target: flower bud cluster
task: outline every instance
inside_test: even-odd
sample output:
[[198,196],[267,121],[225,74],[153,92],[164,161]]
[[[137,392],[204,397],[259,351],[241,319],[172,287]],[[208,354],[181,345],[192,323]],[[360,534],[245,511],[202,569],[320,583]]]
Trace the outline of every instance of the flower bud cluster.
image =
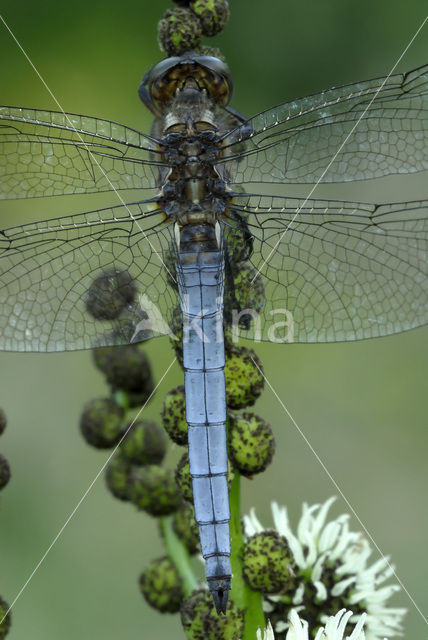
[[[166,52],[168,56],[178,56],[187,51],[200,49],[202,36],[211,37],[221,32],[227,23],[229,16],[229,9],[227,0],[176,0],[177,7],[167,10],[158,25],[158,42],[161,50]],[[207,55],[211,54],[203,52]]]
[[[114,450],[106,469],[106,484],[112,494],[119,500],[133,504],[136,508],[158,518],[177,512],[172,525],[178,531],[185,531],[190,547],[196,549],[195,534],[196,524],[182,504],[182,499],[176,484],[173,472],[162,465],[167,449],[167,438],[163,429],[155,421],[138,419],[129,420],[127,416],[129,410],[144,405],[153,396],[154,386],[150,363],[140,346],[135,344],[115,347],[101,347],[93,350],[93,361],[98,370],[103,373],[111,392],[109,397],[92,399],[84,408],[80,420],[80,430],[87,443],[97,448]],[[128,273],[112,269],[104,272],[93,281],[86,299],[87,309],[95,319],[119,320],[135,298],[136,285]],[[183,597],[180,577],[170,558],[163,558],[152,562],[140,578],[140,590],[150,605],[164,612],[177,611]]]
[[229,601],[227,614],[224,616],[220,616],[216,613],[212,597],[208,591],[202,589],[194,591],[191,595],[181,607],[181,620],[186,636],[189,640],[222,640],[239,638],[243,638],[244,624],[244,612],[238,609],[233,601]]

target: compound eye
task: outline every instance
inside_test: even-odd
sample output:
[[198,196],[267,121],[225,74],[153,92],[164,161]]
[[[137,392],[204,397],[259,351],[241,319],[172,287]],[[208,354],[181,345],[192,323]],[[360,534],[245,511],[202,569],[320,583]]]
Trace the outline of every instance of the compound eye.
[[209,122],[205,121],[196,121],[194,126],[197,131],[210,131],[215,132],[217,131],[217,127],[213,124]]
[[166,133],[169,134],[184,133],[186,129],[186,128],[184,123],[177,123],[172,125],[166,129]]

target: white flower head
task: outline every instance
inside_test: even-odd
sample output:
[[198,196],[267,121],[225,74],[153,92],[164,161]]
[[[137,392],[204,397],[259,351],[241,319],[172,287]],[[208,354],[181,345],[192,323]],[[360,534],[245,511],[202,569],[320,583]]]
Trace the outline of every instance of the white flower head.
[[[315,637],[315,640],[365,640],[363,626],[367,615],[363,613],[349,636],[344,635],[346,626],[349,620],[352,616],[352,611],[347,611],[343,609],[334,616],[328,617],[325,626],[320,627]],[[286,640],[310,640],[308,632],[308,623],[300,617],[294,608],[290,613]],[[260,627],[257,631],[257,640],[275,640],[274,632],[269,620],[267,627],[264,631],[263,636]]]
[[268,621],[267,628],[264,629],[263,636],[260,628],[258,629],[256,634],[257,638],[257,640],[275,640],[274,634],[270,621]]
[[[343,609],[334,616],[328,617],[324,626],[319,628],[315,636],[315,640],[365,640],[363,627],[366,617],[365,613],[360,616],[351,634],[345,636],[345,629],[352,615],[352,611],[347,611]],[[289,628],[286,636],[286,640],[309,640],[308,631],[308,623],[300,618],[296,610],[291,610],[289,618]]]
[[[368,542],[360,533],[350,531],[348,524],[349,515],[344,514],[333,520],[327,522],[327,514],[335,498],[331,498],[321,505],[303,505],[302,514],[295,533],[291,529],[286,508],[272,503],[272,513],[276,531],[285,538],[294,560],[296,576],[292,593],[264,596],[264,611],[272,621],[276,640],[306,640],[305,621],[297,622],[297,613],[307,620],[311,631],[317,630],[316,640],[344,639],[350,623],[357,623],[356,630],[362,614],[366,614],[365,637],[360,627],[357,635],[351,634],[352,640],[381,640],[402,634],[402,620],[406,609],[389,607],[386,602],[400,588],[397,584],[383,585],[395,572],[387,557],[383,557],[369,566],[368,561],[372,551]],[[250,515],[243,517],[246,537],[265,531],[252,509]],[[328,635],[336,622],[338,631],[343,635]],[[343,611],[352,608],[355,614]]]

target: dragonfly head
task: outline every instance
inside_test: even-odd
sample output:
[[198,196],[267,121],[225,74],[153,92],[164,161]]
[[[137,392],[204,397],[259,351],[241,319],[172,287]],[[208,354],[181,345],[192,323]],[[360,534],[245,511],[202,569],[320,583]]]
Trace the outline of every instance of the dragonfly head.
[[219,106],[224,107],[229,103],[233,90],[233,84],[230,72],[226,64],[215,57],[198,55],[191,51],[181,56],[168,58],[155,65],[144,77],[139,89],[140,99],[158,116],[163,115],[176,96],[178,91],[182,91],[185,87],[194,89],[200,92],[204,91],[209,97],[212,102]]

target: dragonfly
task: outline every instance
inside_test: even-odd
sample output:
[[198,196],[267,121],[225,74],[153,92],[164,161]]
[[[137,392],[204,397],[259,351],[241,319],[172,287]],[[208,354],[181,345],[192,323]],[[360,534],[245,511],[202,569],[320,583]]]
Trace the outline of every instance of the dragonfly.
[[[278,105],[247,119],[230,106],[233,84],[231,74],[224,61],[190,52],[158,62],[144,77],[138,94],[155,117],[150,135],[105,119],[67,113],[6,106],[0,107],[0,170],[2,199],[53,198],[77,194],[114,193],[119,204],[0,230],[0,349],[35,352],[63,351],[135,343],[171,332],[178,313],[181,321],[189,454],[195,511],[207,579],[217,611],[225,613],[231,584],[225,377],[225,349],[234,336],[281,343],[320,343],[380,337],[420,326],[428,322],[428,200],[382,203],[358,202],[286,195],[290,185],[366,181],[396,174],[409,174],[428,170],[428,67],[342,86]],[[237,284],[238,275],[244,274],[245,296]],[[112,298],[105,305],[103,282]]]

